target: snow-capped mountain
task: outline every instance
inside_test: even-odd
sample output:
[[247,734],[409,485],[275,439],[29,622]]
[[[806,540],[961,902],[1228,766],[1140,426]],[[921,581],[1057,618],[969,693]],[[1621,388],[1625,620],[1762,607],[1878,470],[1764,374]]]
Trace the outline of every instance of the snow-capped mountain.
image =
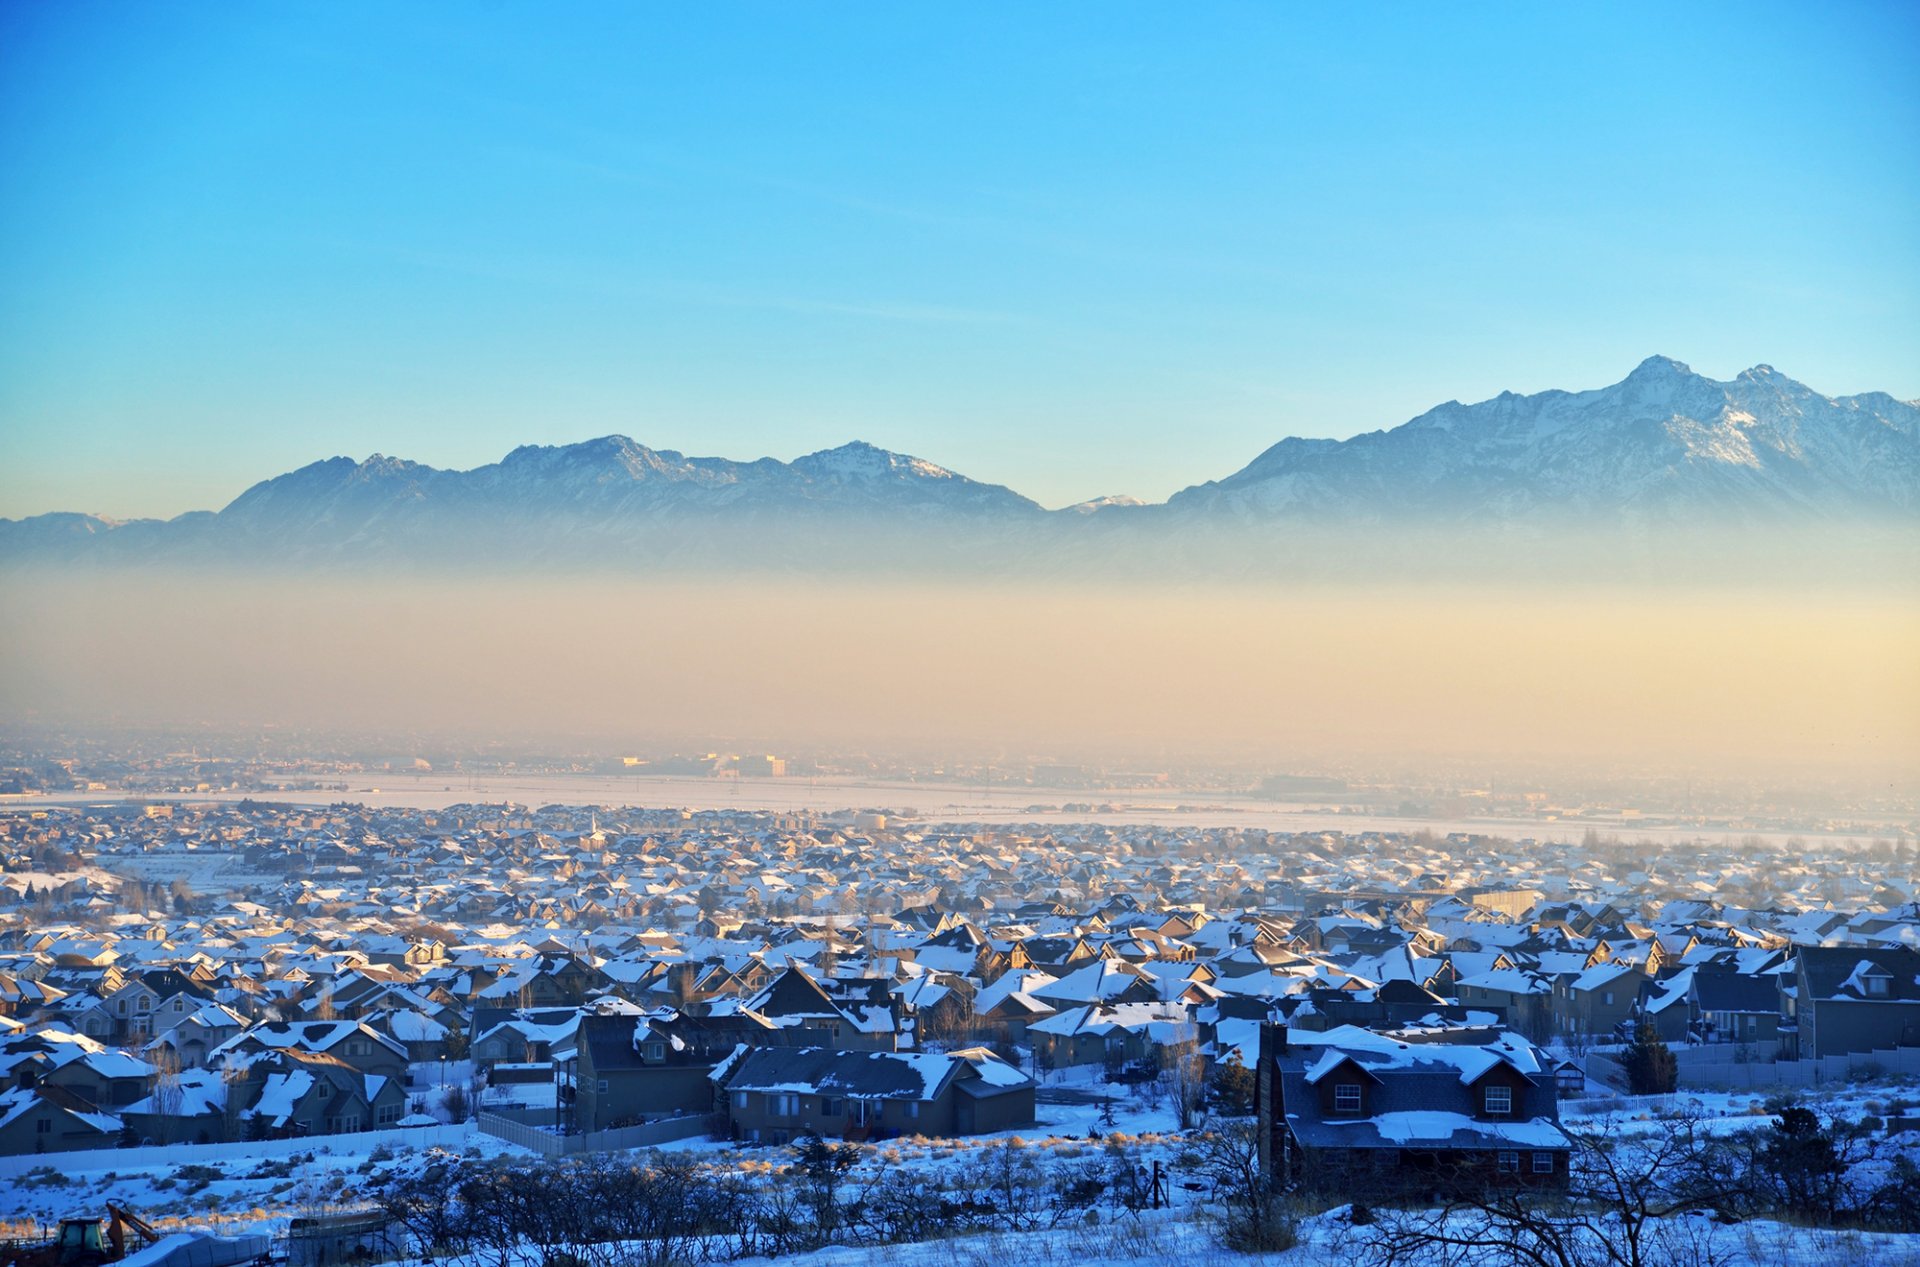
[[[1763,365],[1722,383],[1655,356],[1610,388],[1446,403],[1398,427],[1341,440],[1286,438],[1229,477],[1186,489],[1161,506],[1110,496],[1051,512],[1005,487],[978,482],[927,461],[858,442],[784,461],[690,457],[614,435],[567,446],[521,446],[496,463],[460,472],[378,455],[359,462],[337,456],[254,485],[220,512],[195,512],[162,523],[62,513],[0,523],[0,562],[67,561],[308,562],[402,561],[480,565],[515,559],[579,566],[706,567],[725,562],[827,567],[954,562],[990,569],[1040,559],[1061,573],[1100,568],[1113,560],[1255,557],[1281,539],[1298,553],[1301,525],[1315,525],[1318,538],[1362,525],[1549,526],[1567,521],[1682,526],[1866,520],[1905,525],[1920,513],[1920,406],[1878,393],[1827,398]],[[1232,535],[1251,525],[1273,525],[1281,534]]]
[[1584,392],[1507,393],[1472,406],[1450,401],[1392,430],[1367,433],[1345,441],[1286,439],[1231,476],[1181,491],[1168,504],[1182,514],[1492,521],[1567,516],[1769,519],[1796,512],[1823,516],[1910,515],[1920,508],[1920,407],[1879,393],[1837,398],[1824,396],[1762,364],[1720,383],[1666,357],[1652,357],[1614,386]]
[[651,449],[621,435],[574,444],[518,447],[499,462],[465,471],[447,470],[377,454],[363,461],[330,458],[254,485],[216,515],[199,515],[190,532],[173,532],[179,521],[116,523],[90,516],[46,516],[0,527],[0,545],[6,554],[59,553],[114,543],[136,555],[187,553],[218,558],[316,560],[379,558],[470,562],[490,558],[572,559],[583,562],[670,557],[700,547],[753,550],[753,534],[799,531],[799,538],[766,543],[779,549],[884,523],[898,530],[985,527],[1043,517],[1040,506],[1003,487],[977,482],[929,462],[857,442],[783,463],[772,459],[742,462]]

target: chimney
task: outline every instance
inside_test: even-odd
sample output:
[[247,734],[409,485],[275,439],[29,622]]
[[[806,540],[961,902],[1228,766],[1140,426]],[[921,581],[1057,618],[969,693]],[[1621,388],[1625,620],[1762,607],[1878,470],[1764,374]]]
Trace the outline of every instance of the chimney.
[[1270,1191],[1284,1191],[1290,1184],[1290,1169],[1285,1136],[1285,1118],[1280,1078],[1276,1066],[1276,1059],[1288,1050],[1288,1029],[1285,1023],[1268,1021],[1259,1025],[1255,1093],[1258,1157],[1262,1180]]

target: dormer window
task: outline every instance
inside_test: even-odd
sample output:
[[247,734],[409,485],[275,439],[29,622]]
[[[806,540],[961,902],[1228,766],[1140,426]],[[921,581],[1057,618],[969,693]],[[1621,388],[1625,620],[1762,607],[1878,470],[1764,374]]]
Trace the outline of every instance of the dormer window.
[[1888,997],[1890,992],[1891,975],[1877,970],[1863,975],[1864,993],[1869,997]]
[[1483,1104],[1486,1114],[1493,1116],[1502,1116],[1509,1115],[1513,1112],[1512,1089],[1506,1086],[1487,1086],[1484,1090]]
[[1358,1084],[1336,1084],[1334,1091],[1334,1109],[1337,1114],[1356,1115],[1362,1112],[1362,1087]]
[[659,1062],[664,1060],[665,1054],[665,1045],[661,1042],[649,1042],[646,1046],[646,1060],[653,1062]]

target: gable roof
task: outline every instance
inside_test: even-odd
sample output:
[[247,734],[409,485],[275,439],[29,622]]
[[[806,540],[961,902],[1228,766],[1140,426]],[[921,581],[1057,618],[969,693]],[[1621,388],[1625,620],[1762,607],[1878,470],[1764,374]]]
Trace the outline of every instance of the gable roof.
[[955,1079],[983,1081],[983,1090],[1004,1091],[1032,1085],[1030,1078],[986,1049],[976,1048],[946,1054],[889,1052],[843,1052],[820,1048],[757,1048],[744,1051],[709,1075],[730,1091],[823,1094],[855,1099],[932,1101],[938,1098]]
[[[1797,953],[1807,984],[1807,998],[1817,1001],[1895,1003],[1920,1003],[1920,950],[1905,948],[1847,947],[1800,947]],[[1887,981],[1886,994],[1869,994],[1869,976],[1881,976]]]

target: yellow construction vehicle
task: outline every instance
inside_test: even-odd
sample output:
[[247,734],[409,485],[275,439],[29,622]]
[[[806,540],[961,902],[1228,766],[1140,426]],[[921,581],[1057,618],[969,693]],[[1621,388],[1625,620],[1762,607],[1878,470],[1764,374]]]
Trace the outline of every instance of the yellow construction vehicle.
[[144,1220],[116,1203],[108,1202],[107,1216],[75,1215],[61,1219],[54,1239],[50,1243],[13,1249],[4,1262],[4,1267],[96,1267],[100,1264],[118,1261],[126,1256],[129,1229],[144,1246],[159,1241],[162,1235]]

